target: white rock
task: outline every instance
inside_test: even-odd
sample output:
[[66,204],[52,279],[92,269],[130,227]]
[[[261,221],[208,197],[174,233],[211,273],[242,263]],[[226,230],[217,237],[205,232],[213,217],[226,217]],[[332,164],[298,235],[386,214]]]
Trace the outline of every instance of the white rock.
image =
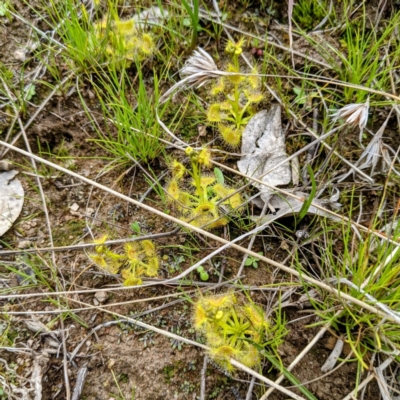
[[95,211],[94,208],[88,208],[90,207],[86,208],[85,215],[89,217],[93,215]]
[[100,302],[98,303],[104,303],[108,298],[108,294],[104,291],[98,291],[100,292],[96,292],[94,296],[96,300]]
[[24,62],[26,59],[26,52],[23,50],[16,50],[14,53],[14,58],[19,61]]
[[78,211],[80,207],[77,203],[73,203],[70,207],[70,209],[72,212],[76,212]]
[[23,240],[19,242],[17,247],[20,249],[24,249],[29,248],[32,244],[33,243],[29,240]]

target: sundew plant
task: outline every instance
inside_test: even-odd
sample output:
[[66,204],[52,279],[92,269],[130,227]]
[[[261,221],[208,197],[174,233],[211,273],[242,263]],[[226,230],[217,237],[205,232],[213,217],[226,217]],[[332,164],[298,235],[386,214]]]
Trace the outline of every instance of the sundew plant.
[[101,269],[112,274],[116,274],[120,273],[124,281],[124,286],[134,286],[142,284],[142,277],[154,277],[158,275],[159,261],[155,246],[151,240],[144,240],[140,242],[126,243],[124,247],[124,252],[120,254],[112,251],[105,243],[107,239],[107,235],[105,235],[96,241],[95,252],[89,254],[90,259]]
[[236,43],[229,41],[225,50],[230,56],[232,61],[228,63],[227,72],[233,73],[231,75],[221,76],[211,88],[210,93],[215,100],[209,107],[207,113],[207,119],[209,122],[216,123],[219,131],[225,143],[232,147],[237,147],[240,143],[241,138],[245,127],[250,119],[255,113],[255,105],[263,99],[261,88],[261,79],[257,76],[258,72],[257,67],[253,67],[251,73],[246,76],[240,74],[239,56],[242,52],[243,44],[243,38]]
[[[190,168],[186,168],[183,164],[176,160],[172,161],[171,165],[172,177],[168,183],[166,189],[168,196],[168,200],[173,204],[175,209],[179,214],[180,219],[190,223],[195,226],[202,227],[209,229],[220,227],[226,225],[229,221],[228,217],[221,212],[222,209],[225,213],[234,212],[239,213],[242,202],[241,194],[235,193],[235,189],[228,187],[224,182],[220,174],[212,174],[208,171],[211,165],[211,156],[210,152],[207,148],[197,151],[190,147],[187,147],[186,152],[190,160]],[[187,177],[192,179],[185,179]]]
[[259,349],[268,339],[270,328],[270,323],[265,316],[263,309],[252,302],[241,303],[231,291],[226,294],[221,295],[202,297],[198,299],[194,305],[194,325],[195,329],[204,334],[207,343],[210,348],[210,356],[223,368],[228,371],[232,371],[234,368],[228,359],[232,358],[251,368],[259,367],[261,361]]
[[99,22],[94,25],[96,37],[98,41],[106,40],[105,54],[108,59],[113,61],[126,60],[128,65],[135,61],[140,61],[148,57],[153,53],[155,46],[152,35],[136,28],[134,19],[121,20],[117,15],[107,15]]

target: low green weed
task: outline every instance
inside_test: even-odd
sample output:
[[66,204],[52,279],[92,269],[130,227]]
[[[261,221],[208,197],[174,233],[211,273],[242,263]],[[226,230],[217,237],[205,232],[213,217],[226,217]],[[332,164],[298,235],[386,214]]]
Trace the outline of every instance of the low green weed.
[[[324,222],[323,229],[325,240],[322,245],[321,258],[321,274],[342,292],[368,303],[400,320],[400,250],[398,246],[383,240],[379,241],[371,235],[361,239],[356,239],[350,226],[341,227],[342,231],[338,236],[338,227],[328,226]],[[342,335],[350,346],[356,360],[362,368],[369,368],[365,357],[369,351],[376,352],[391,353],[395,350],[400,350],[400,333],[398,329],[398,323],[385,319],[354,304],[345,303],[325,293],[318,299],[309,298],[321,320],[320,324],[329,322],[338,335]],[[393,223],[392,241],[397,242],[400,238],[400,225],[396,219]],[[342,249],[340,253],[334,248],[338,246]]]
[[[102,109],[105,122],[105,133],[100,129],[96,121],[87,109],[88,114],[99,137],[92,140],[103,148],[123,164],[132,162],[131,157],[140,162],[150,162],[163,153],[164,147],[160,140],[163,131],[157,122],[155,110],[158,104],[159,96],[158,88],[159,84],[156,73],[153,80],[154,91],[151,95],[147,92],[145,83],[141,71],[138,72],[138,87],[137,91],[129,81],[126,71],[121,71],[114,69],[110,71],[109,79],[104,78],[101,84],[94,86]],[[166,106],[159,111],[161,119]],[[131,102],[136,102],[136,107]]]
[[[396,69],[399,61],[400,52],[395,31],[400,21],[400,12],[395,13],[386,21],[382,21],[379,32],[374,28],[369,27],[368,16],[364,7],[360,17],[349,19],[347,15],[344,16],[344,27],[341,36],[339,48],[326,42],[317,42],[309,35],[305,36],[308,41],[332,67],[341,81],[374,89],[391,92],[390,78]],[[370,92],[343,86],[343,103],[364,103]]]
[[327,16],[329,7],[329,2],[324,0],[300,0],[295,3],[293,10],[293,14],[292,17],[295,24],[301,29],[307,31],[311,30],[314,28]]
[[200,25],[199,24],[199,0],[193,0],[192,4],[193,8],[192,7],[188,1],[184,0],[182,0],[182,5],[185,9],[189,15],[192,28],[192,37],[191,41],[190,50],[194,49],[197,43],[197,39],[198,33],[201,29]]
[[[260,260],[257,258],[253,256],[248,256],[245,262],[245,266],[250,266],[256,269],[258,268],[258,264]],[[263,255],[262,251],[261,253],[260,251],[259,254]]]
[[[341,42],[343,53],[337,53],[341,61],[341,65],[334,65],[335,69],[339,74],[339,79],[346,82],[359,85],[363,85],[381,90],[391,90],[390,83],[390,72],[395,69],[399,59],[399,51],[397,47],[394,32],[400,21],[400,12],[393,16],[379,34],[373,29],[367,28],[365,11],[360,23],[347,21],[346,26]],[[350,103],[350,102],[361,103],[365,102],[368,93],[351,88],[344,88],[344,101]],[[381,52],[382,48],[392,49],[391,42],[395,45],[388,55],[385,62],[383,62]]]
[[203,266],[198,266],[196,270],[199,275],[201,280],[204,281],[208,281],[209,277],[209,275],[207,271],[205,270]]

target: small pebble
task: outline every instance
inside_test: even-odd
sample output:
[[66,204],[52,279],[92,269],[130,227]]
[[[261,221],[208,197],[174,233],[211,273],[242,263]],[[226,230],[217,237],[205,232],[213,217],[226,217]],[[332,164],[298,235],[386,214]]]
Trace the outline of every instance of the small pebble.
[[14,58],[19,61],[24,62],[26,59],[26,55],[25,51],[21,50],[16,50],[14,53]]
[[94,214],[95,210],[92,208],[86,208],[85,215],[88,216],[92,216],[90,215]]
[[80,207],[77,203],[73,203],[70,207],[70,210],[74,212],[78,211]]
[[19,242],[17,247],[20,249],[24,249],[29,248],[32,244],[33,243],[29,240],[23,240]]
[[9,160],[5,159],[4,160],[0,160],[0,171],[8,171],[12,169],[12,164]]
[[98,291],[100,292],[96,292],[94,296],[96,300],[100,303],[104,303],[108,298],[108,294],[104,291]]

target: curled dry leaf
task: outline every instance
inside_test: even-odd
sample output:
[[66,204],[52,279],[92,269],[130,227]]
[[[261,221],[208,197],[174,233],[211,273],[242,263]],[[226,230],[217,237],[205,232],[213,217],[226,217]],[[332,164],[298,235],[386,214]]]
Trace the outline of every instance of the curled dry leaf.
[[0,173],[0,238],[10,228],[21,212],[24,200],[24,191],[20,181],[14,178],[18,172],[14,170],[4,172]]
[[331,353],[321,368],[321,371],[325,373],[326,372],[330,371],[335,367],[336,363],[342,352],[344,346],[344,342],[342,339],[338,339],[336,342],[335,346]]
[[[299,213],[303,206],[304,202],[307,198],[309,195],[306,193],[296,191],[292,193],[298,197],[304,200],[304,201],[298,200],[297,199],[276,194],[271,197],[269,203],[276,211],[276,213],[267,215],[263,217],[260,223],[264,224],[275,220],[282,217],[291,215]],[[309,214],[319,215],[328,218],[336,220],[340,220],[339,218],[332,215],[314,206],[324,207],[331,202],[324,200],[313,199],[307,212]],[[256,219],[259,220],[258,216]]]
[[[269,111],[265,110],[259,112],[250,120],[245,129],[242,138],[242,146],[241,151],[243,155],[238,162],[238,167],[240,172],[259,179],[271,186],[288,185],[291,180],[291,171],[289,162],[283,164],[264,176],[263,175],[287,158],[285,143],[285,136],[282,131],[281,118],[281,107],[275,104]],[[265,202],[269,202],[273,189],[254,182],[254,185],[261,191],[261,199]]]

